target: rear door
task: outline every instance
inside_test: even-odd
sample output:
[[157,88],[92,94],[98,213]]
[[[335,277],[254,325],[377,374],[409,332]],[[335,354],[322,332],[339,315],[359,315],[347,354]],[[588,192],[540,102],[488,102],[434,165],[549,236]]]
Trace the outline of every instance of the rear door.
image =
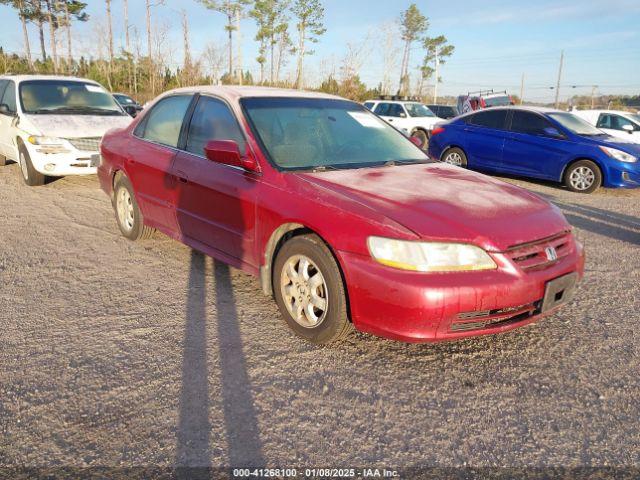
[[197,100],[181,150],[176,157],[172,171],[179,180],[176,212],[181,234],[190,245],[204,244],[227,256],[226,261],[238,260],[257,267],[254,256],[256,191],[257,175],[240,168],[211,161],[206,158],[204,148],[207,142],[213,140],[233,140],[239,145],[241,153],[245,153],[246,147],[244,135],[230,107],[220,99],[203,95]]
[[503,159],[503,171],[510,173],[548,179],[557,180],[574,146],[573,142],[565,138],[552,135],[548,129],[553,129],[560,133],[552,123],[542,115],[535,112],[515,110],[511,119],[509,137],[505,144]]
[[508,132],[505,130],[506,126],[507,110],[503,109],[487,109],[474,114],[467,118],[465,129],[464,148],[466,152],[469,167],[474,168],[498,170],[502,164],[502,158],[504,145]]
[[146,221],[151,225],[161,229],[170,234],[176,234],[178,230],[175,213],[175,203],[177,192],[176,180],[170,172],[176,152],[184,119],[194,95],[185,94],[169,96],[157,102],[136,128],[129,149],[129,153],[124,159],[126,171],[134,187],[137,199]]

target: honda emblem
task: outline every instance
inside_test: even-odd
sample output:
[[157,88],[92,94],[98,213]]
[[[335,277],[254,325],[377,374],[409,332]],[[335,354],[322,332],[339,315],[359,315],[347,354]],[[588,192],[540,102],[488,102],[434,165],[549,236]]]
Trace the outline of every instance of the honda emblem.
[[550,261],[554,261],[557,260],[557,252],[555,248],[553,247],[547,247],[545,250],[546,255],[548,260]]

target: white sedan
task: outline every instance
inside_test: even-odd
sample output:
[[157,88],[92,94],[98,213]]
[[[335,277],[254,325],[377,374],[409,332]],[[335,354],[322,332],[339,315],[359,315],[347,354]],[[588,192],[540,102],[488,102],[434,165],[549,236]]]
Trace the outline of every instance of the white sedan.
[[635,142],[640,144],[640,115],[624,111],[610,110],[582,110],[571,112],[580,117],[599,129],[612,136]]

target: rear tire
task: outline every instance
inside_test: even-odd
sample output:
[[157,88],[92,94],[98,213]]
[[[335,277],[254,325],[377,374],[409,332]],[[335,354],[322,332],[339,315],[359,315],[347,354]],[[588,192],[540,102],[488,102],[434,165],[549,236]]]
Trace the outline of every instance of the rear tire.
[[281,312],[290,328],[299,336],[312,343],[321,345],[341,341],[353,331],[353,327],[348,317],[345,288],[339,268],[332,254],[323,241],[316,235],[303,235],[294,237],[285,243],[277,254],[272,274],[272,282],[275,299]]
[[568,189],[574,192],[589,194],[601,187],[603,178],[601,170],[595,163],[589,160],[581,160],[568,167],[564,176],[564,183]]
[[419,128],[414,130],[411,134],[411,136],[414,136],[420,138],[422,142],[422,146],[420,148],[425,151],[428,149],[429,138],[429,134],[425,131]]
[[45,182],[46,176],[34,169],[29,153],[24,145],[20,142],[19,147],[19,160],[18,162],[19,166],[18,173],[26,185],[31,186],[42,186]]
[[114,191],[113,205],[117,223],[123,236],[133,241],[150,238],[156,230],[145,225],[130,182],[127,177],[123,176],[117,180]]
[[4,155],[0,155],[0,167],[5,166],[7,163],[7,159]]
[[462,149],[456,147],[452,147],[446,151],[442,158],[442,162],[461,167],[462,168],[467,168],[467,159],[466,155]]

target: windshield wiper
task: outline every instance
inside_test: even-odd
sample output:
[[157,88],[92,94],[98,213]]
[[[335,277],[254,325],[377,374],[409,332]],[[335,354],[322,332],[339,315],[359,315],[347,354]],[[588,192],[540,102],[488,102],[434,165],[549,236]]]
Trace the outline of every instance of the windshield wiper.
[[314,167],[311,171],[314,172],[312,173],[319,172],[334,170],[339,170],[339,168],[335,166],[331,165],[322,165]]
[[101,115],[123,115],[120,111],[111,109],[107,109],[98,107],[76,106],[66,106],[49,109],[42,109],[36,110],[29,113],[42,114],[71,113],[89,113]]

